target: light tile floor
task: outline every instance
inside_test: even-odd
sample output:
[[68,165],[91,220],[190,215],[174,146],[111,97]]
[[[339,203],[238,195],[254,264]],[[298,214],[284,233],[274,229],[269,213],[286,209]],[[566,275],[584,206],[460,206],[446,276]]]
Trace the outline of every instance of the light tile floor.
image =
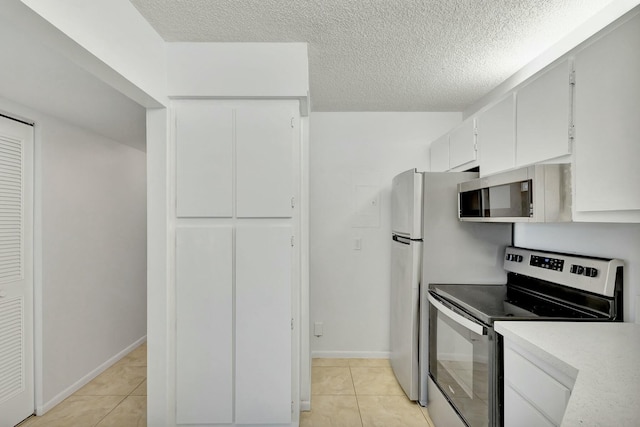
[[312,412],[301,412],[300,427],[434,427],[426,409],[408,400],[398,383],[387,359],[313,359],[312,368]]
[[[434,427],[426,409],[408,400],[395,378],[388,361],[384,359],[313,359],[312,374],[312,412],[301,412],[300,427]],[[146,427],[146,344],[142,344],[78,391],[41,417],[30,417],[18,427]]]
[[32,417],[21,423],[18,427],[146,427],[146,394],[147,347],[144,343],[102,373],[89,383],[42,416],[38,417]]

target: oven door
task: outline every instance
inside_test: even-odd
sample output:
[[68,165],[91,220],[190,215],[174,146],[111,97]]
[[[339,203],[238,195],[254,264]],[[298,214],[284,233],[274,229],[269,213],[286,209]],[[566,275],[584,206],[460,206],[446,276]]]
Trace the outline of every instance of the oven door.
[[428,299],[430,304],[429,341],[429,375],[458,414],[469,427],[484,427],[489,426],[490,406],[493,399],[490,399],[490,375],[493,374],[491,367],[493,353],[490,348],[489,328],[432,292],[429,292]]

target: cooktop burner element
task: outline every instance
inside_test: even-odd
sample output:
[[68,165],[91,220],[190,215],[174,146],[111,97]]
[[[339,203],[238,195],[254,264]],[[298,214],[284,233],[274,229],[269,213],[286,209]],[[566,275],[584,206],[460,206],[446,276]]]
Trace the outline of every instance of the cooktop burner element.
[[505,252],[504,267],[508,274],[507,285],[430,284],[431,291],[444,298],[489,326],[497,320],[622,320],[622,261],[615,259],[607,259],[532,250],[514,247],[508,247]]

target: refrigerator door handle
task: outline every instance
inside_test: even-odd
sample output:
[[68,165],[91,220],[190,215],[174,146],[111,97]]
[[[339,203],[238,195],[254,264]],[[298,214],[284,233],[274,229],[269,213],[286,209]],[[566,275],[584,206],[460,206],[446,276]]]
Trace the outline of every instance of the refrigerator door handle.
[[393,235],[392,238],[395,241],[402,244],[410,245],[411,243],[411,239],[404,237],[396,235]]

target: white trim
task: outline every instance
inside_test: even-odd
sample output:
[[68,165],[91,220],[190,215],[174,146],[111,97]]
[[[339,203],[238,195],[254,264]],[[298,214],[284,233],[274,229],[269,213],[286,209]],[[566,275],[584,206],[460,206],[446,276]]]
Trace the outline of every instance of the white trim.
[[309,317],[310,310],[309,297],[309,127],[310,117],[301,117],[300,121],[301,133],[301,151],[300,159],[301,165],[300,218],[300,272],[301,276],[300,291],[300,338],[299,347],[300,367],[299,376],[300,398],[301,402],[310,402],[311,396],[311,369]]
[[390,359],[390,351],[312,351],[312,358],[357,358],[380,359]]
[[311,402],[308,400],[304,400],[300,402],[300,411],[302,412],[306,412],[311,411]]
[[46,403],[40,404],[36,403],[36,415],[41,416],[53,408],[92,380],[132,351],[146,341],[146,334],[109,359],[68,387]]
[[43,273],[42,238],[43,234],[42,217],[42,148],[42,139],[41,128],[36,121],[33,128],[34,136],[34,167],[33,186],[34,190],[33,207],[33,309],[34,341],[34,398],[35,408],[42,407],[44,399],[43,376],[44,376],[43,337]]

